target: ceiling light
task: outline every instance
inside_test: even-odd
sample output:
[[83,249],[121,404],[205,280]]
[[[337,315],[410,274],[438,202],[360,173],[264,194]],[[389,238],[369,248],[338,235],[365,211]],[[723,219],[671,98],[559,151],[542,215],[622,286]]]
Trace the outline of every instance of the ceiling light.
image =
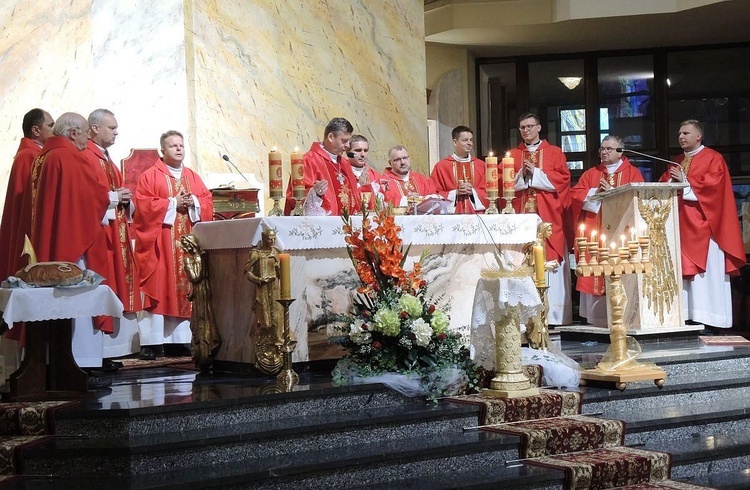
[[570,90],[574,89],[578,86],[582,79],[582,77],[558,77],[558,79],[564,86]]

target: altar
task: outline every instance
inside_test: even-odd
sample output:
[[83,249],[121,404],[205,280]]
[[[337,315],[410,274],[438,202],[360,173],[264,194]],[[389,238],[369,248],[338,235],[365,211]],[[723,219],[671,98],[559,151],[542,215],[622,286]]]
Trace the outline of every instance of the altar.
[[[277,247],[291,255],[292,297],[297,300],[290,307],[290,324],[298,343],[293,355],[294,362],[334,359],[343,356],[344,350],[327,340],[338,334],[336,327],[341,324],[341,316],[349,312],[353,292],[361,285],[348,255],[344,238],[342,217],[267,217],[197,223],[193,231],[201,248],[207,253],[213,310],[223,342],[216,356],[216,361],[246,364],[255,364],[255,339],[252,326],[256,323],[253,309],[255,286],[244,277],[244,270],[250,248],[259,242],[264,225],[277,230]],[[407,257],[405,265],[406,270],[423,255],[423,277],[427,282],[430,295],[446,304],[450,304],[451,329],[469,334],[474,291],[482,270],[497,267],[496,251],[507,250],[506,258],[519,266],[523,257],[522,246],[535,240],[539,218],[536,214],[509,215],[397,216],[396,223],[402,228],[401,235]],[[361,215],[351,218],[355,227],[361,224]]]

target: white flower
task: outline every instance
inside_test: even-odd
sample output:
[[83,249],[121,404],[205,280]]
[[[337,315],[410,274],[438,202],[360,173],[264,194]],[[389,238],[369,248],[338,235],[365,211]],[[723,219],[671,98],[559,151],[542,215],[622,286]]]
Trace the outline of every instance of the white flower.
[[433,332],[432,327],[427,323],[423,319],[419,318],[412,323],[411,329],[415,336],[415,343],[419,346],[424,347],[428,345],[432,336]]
[[365,344],[370,343],[372,337],[370,332],[363,329],[365,322],[360,319],[355,319],[355,321],[351,324],[350,329],[349,336],[352,341],[358,344]]

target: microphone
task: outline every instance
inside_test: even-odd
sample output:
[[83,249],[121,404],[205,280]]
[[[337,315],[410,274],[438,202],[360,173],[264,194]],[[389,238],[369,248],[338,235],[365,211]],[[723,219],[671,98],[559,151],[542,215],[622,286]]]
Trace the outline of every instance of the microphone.
[[623,151],[636,154],[642,156],[647,157],[647,158],[660,161],[674,165],[680,165],[679,163],[669,160],[654,156],[648,154],[625,148],[617,148],[614,150],[621,154]]
[[246,182],[250,182],[249,181],[240,170],[230,159],[225,153],[224,155],[222,155],[223,160],[224,160],[231,166],[230,169],[234,169]]

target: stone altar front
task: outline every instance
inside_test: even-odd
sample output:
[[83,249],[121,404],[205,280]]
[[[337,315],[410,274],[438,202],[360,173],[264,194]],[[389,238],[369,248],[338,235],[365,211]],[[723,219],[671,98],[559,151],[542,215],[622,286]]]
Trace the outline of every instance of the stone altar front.
[[[328,337],[337,334],[338,315],[347,313],[351,304],[351,293],[359,287],[360,283],[346,249],[341,217],[267,217],[197,223],[193,231],[201,248],[207,252],[214,311],[223,342],[215,360],[254,365],[255,350],[253,301],[255,292],[254,286],[243,275],[250,247],[259,242],[263,224],[277,229],[277,247],[291,254],[292,284],[292,297],[297,299],[290,308],[290,323],[298,342],[293,358],[294,362],[339,358],[344,354],[344,350],[328,342]],[[519,265],[523,257],[521,247],[535,239],[539,220],[536,214],[519,215],[397,216],[396,223],[402,228],[401,235],[405,248],[411,244],[404,267],[408,269],[424,252],[423,275],[432,296],[450,303],[451,329],[469,333],[474,290],[482,269],[496,267],[495,251],[497,246],[509,252],[508,256]],[[361,224],[361,217],[352,217],[354,226]]]

